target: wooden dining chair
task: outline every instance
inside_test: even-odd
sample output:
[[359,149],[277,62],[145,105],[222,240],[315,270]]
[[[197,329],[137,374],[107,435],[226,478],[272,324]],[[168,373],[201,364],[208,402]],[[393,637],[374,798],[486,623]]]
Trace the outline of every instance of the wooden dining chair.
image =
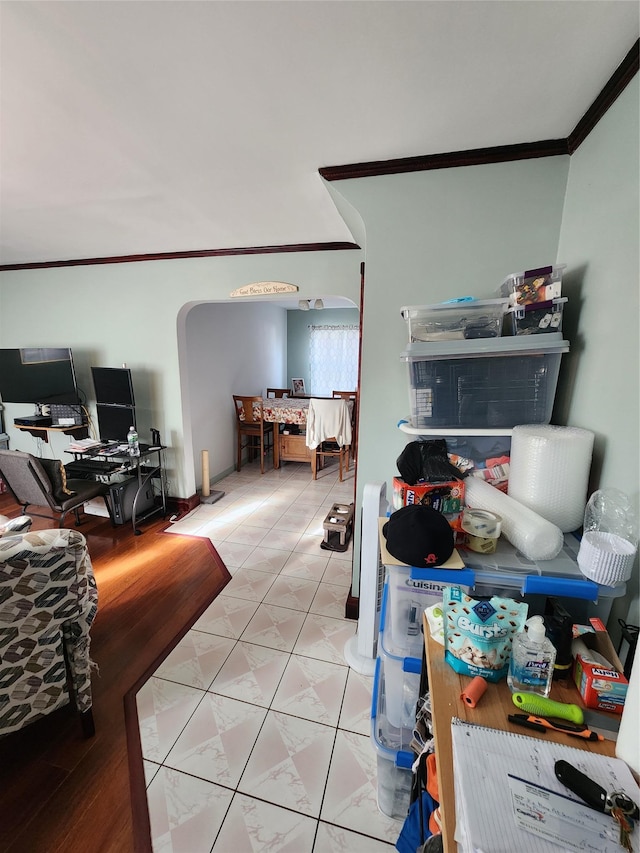
[[253,459],[256,452],[260,453],[261,474],[264,474],[264,459],[266,451],[273,442],[274,425],[264,421],[263,400],[261,396],[253,396],[233,395],[237,426],[237,456],[236,471],[241,471],[243,449],[248,449],[249,460]]
[[267,398],[271,397],[275,398],[279,398],[290,397],[292,393],[290,388],[266,388],[266,394]]
[[349,471],[349,456],[352,433],[349,409],[347,401],[343,399],[318,399],[310,398],[307,417],[306,442],[311,451],[311,467],[313,480],[317,479],[318,464],[321,468],[325,457],[337,457],[339,462],[339,481],[343,481],[343,463]]
[[358,396],[358,391],[349,391],[333,390],[332,395],[333,398],[340,398],[353,401],[351,412],[352,440],[350,451],[351,459],[355,462],[357,451],[357,428],[358,422],[357,418]]

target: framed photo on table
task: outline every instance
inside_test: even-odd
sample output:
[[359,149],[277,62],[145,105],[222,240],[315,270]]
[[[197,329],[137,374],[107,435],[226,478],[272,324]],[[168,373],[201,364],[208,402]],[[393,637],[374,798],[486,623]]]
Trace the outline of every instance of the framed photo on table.
[[293,396],[305,394],[305,384],[304,379],[300,378],[292,378],[292,392]]

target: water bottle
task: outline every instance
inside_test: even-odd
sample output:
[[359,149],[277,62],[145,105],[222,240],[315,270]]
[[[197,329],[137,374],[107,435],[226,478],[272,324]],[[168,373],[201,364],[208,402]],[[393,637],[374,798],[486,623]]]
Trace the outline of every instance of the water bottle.
[[128,452],[130,456],[136,457],[140,455],[140,451],[139,440],[138,434],[134,426],[130,426],[127,437],[128,447]]

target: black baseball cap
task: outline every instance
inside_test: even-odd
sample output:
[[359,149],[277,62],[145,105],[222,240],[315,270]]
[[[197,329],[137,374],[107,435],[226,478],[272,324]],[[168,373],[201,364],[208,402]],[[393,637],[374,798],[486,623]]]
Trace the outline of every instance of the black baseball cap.
[[414,504],[403,507],[392,513],[382,530],[385,537],[388,552],[399,561],[408,565],[422,568],[439,566],[446,562],[454,551],[454,534],[444,515],[431,507],[419,504]]

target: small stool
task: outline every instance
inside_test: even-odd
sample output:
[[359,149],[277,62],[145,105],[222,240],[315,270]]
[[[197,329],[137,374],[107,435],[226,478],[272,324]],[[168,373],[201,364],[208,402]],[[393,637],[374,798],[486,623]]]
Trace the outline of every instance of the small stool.
[[324,542],[329,544],[329,537],[331,533],[335,533],[339,534],[339,544],[344,547],[347,543],[347,534],[352,526],[354,511],[354,503],[348,504],[335,503],[327,515],[323,523],[324,535]]

